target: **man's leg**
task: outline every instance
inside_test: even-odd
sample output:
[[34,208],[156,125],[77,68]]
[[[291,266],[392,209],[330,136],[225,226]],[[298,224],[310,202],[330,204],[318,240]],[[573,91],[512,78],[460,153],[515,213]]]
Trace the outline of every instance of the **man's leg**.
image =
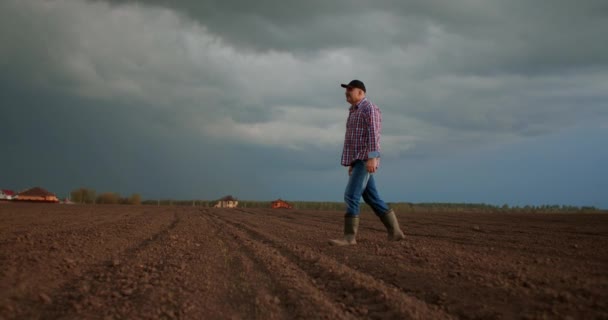
[[373,175],[370,175],[367,185],[362,195],[364,201],[368,204],[383,223],[387,229],[389,240],[396,241],[404,239],[404,235],[400,228],[395,214],[381,198],[377,189]]
[[377,216],[380,217],[386,214],[390,209],[386,203],[382,200],[377,189],[375,182],[374,176],[370,174],[367,185],[362,195],[363,199],[372,209]]
[[360,201],[363,193],[367,186],[369,179],[371,175],[367,172],[364,161],[358,160],[353,164],[353,168],[347,185],[345,191],[344,196],[344,200],[346,204],[346,216],[358,216],[360,211]]
[[336,245],[349,245],[356,244],[356,237],[358,229],[359,219],[360,202],[362,194],[365,189],[370,176],[365,167],[365,162],[358,160],[353,163],[353,168],[345,191],[344,198],[346,205],[346,213],[344,217],[344,239],[330,240],[330,243]]

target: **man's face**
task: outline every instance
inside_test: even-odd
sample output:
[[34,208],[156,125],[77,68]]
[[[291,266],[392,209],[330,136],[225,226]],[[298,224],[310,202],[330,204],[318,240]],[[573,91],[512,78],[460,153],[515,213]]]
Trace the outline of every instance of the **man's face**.
[[347,87],[345,90],[346,101],[352,105],[353,104],[359,101],[363,98],[364,95],[363,90],[359,89],[360,88]]

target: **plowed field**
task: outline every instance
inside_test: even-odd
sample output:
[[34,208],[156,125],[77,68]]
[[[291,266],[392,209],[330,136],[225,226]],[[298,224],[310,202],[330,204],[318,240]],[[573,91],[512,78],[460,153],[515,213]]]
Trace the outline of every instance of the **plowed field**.
[[608,214],[553,214],[397,213],[407,241],[389,244],[382,223],[371,214],[362,214],[357,246],[331,247],[327,240],[341,236],[343,216],[340,212],[258,209],[216,209],[188,207],[51,205],[0,203],[0,319],[308,319],[475,319],[608,319]]

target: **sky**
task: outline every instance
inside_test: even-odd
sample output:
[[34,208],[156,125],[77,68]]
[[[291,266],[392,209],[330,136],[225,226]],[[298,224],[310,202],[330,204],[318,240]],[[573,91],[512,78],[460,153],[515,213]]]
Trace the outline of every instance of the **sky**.
[[608,28],[608,1],[527,0],[297,1],[168,1],[2,0],[0,4],[0,133],[4,142],[0,150],[0,188],[20,190],[39,185],[63,198],[79,186],[102,192],[139,193],[146,199],[215,199],[229,194],[243,200],[260,200],[341,201],[348,176],[340,161],[348,107],[341,84],[357,78],[366,83],[368,97],[382,110],[381,166],[376,176],[381,195],[388,202],[456,202],[525,205],[560,204],[608,208],[608,44],[605,33]]

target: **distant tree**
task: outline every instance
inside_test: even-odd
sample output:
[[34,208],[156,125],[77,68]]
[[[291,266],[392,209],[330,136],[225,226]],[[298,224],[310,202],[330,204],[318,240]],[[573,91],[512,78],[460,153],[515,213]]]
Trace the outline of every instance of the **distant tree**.
[[97,203],[104,204],[118,204],[120,200],[121,199],[119,194],[117,193],[110,192],[106,192],[101,194],[97,197]]
[[596,207],[592,206],[582,206],[581,209],[583,211],[597,211],[598,209]]
[[84,203],[83,198],[84,198],[84,194],[83,189],[85,188],[80,188],[71,191],[70,194],[71,201],[75,202],[76,203]]
[[129,203],[133,205],[140,205],[142,201],[141,196],[140,194],[136,193],[133,193],[129,199]]
[[71,201],[75,202],[76,203],[94,203],[96,198],[96,193],[94,189],[91,189],[82,187],[71,191],[70,195],[71,197]]

